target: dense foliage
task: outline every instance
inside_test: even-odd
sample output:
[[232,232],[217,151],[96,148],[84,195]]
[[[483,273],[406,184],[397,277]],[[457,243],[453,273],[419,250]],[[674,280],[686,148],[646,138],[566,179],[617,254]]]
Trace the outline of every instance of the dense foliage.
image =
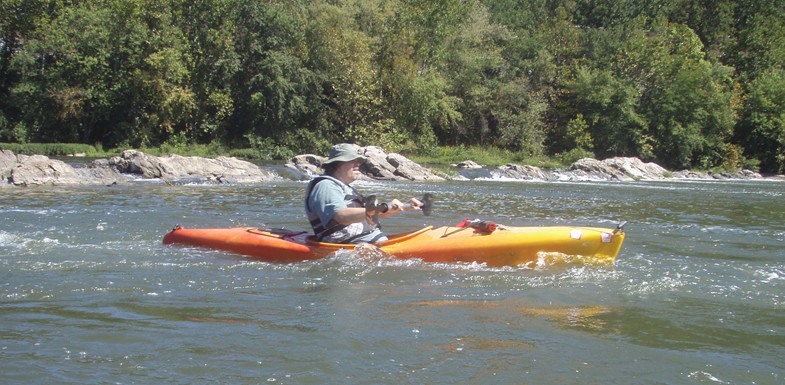
[[300,152],[323,152],[330,143],[341,141],[378,145],[392,151],[427,153],[440,145],[493,147],[534,157],[635,156],[673,168],[731,168],[760,165],[762,171],[785,172],[785,4],[784,0],[134,0],[0,0],[0,141],[98,143],[102,148],[220,144],[229,147],[252,147],[263,157],[280,158]]

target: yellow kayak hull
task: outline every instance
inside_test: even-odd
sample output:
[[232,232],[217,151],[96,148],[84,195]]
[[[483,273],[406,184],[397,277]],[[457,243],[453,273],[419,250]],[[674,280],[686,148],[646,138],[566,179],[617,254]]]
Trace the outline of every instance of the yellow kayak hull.
[[[469,227],[436,227],[428,226],[417,231],[390,236],[390,240],[374,245],[383,252],[400,259],[418,259],[428,262],[453,263],[476,263],[491,266],[521,266],[536,263],[544,258],[578,257],[583,262],[606,264],[613,263],[623,243],[625,236],[623,231],[604,228],[586,227],[500,227],[490,233]],[[342,249],[352,249],[355,245],[317,242],[305,232],[248,228],[192,229],[177,227],[166,234],[163,240],[164,244],[190,245],[228,251],[253,257],[260,260],[276,263],[291,263],[323,258]]]

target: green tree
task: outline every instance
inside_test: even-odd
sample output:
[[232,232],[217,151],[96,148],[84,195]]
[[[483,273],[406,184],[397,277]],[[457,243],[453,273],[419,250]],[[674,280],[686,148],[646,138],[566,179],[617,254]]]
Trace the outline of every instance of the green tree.
[[538,156],[544,153],[544,145],[546,137],[545,118],[549,105],[541,95],[532,91],[530,82],[524,78],[519,78],[502,85],[498,91],[498,105],[494,113],[498,123],[499,138],[496,142],[498,146],[521,152],[531,156]]
[[781,0],[740,0],[737,5],[735,15],[738,45],[729,51],[733,58],[732,63],[740,73],[743,79],[755,79],[758,73],[766,72],[771,68],[785,68],[785,7]]
[[[566,114],[564,120],[573,120],[579,117],[586,125],[586,131],[591,136],[592,147],[584,146],[584,150],[590,150],[600,157],[607,157],[620,155],[652,157],[647,151],[649,145],[646,133],[647,121],[637,112],[641,93],[635,85],[621,81],[610,70],[592,70],[581,66],[576,72],[575,80],[565,83],[565,96],[557,107],[559,114]],[[555,152],[567,151],[580,146],[580,141],[575,141],[576,135],[569,133],[570,124],[563,129],[556,129],[552,135]],[[560,143],[560,139],[568,141]]]
[[641,29],[635,30],[624,48],[619,51],[618,70],[622,77],[635,80],[642,91],[639,112],[649,124],[647,131],[642,138],[654,138],[653,151],[656,159],[666,166],[677,168],[695,167],[710,168],[722,164],[725,144],[730,138],[735,121],[735,117],[731,102],[732,81],[730,68],[708,62],[700,40],[690,28],[682,24],[673,24],[662,19],[652,30]]
[[390,117],[401,127],[408,131],[411,139],[420,149],[430,149],[437,143],[437,135],[450,136],[462,118],[458,108],[459,99],[449,93],[450,82],[441,71],[448,54],[450,39],[464,27],[467,19],[474,6],[475,1],[443,0],[435,1],[413,0],[401,0],[388,18],[379,42],[379,63],[382,94],[389,104]]
[[0,3],[0,141],[25,142],[29,140],[29,136],[26,127],[18,121],[23,112],[18,103],[13,100],[12,90],[18,83],[22,75],[13,66],[14,56],[24,48],[24,42],[32,38],[39,19],[45,12],[45,5],[43,1],[29,0],[5,0]]
[[24,46],[15,56],[11,66],[21,77],[11,90],[12,98],[22,113],[21,119],[28,128],[31,141],[74,142],[86,139],[82,133],[91,131],[100,120],[107,118],[107,109],[112,78],[109,73],[117,68],[112,61],[117,59],[112,55],[112,46],[116,41],[110,30],[111,13],[108,9],[59,4],[54,6],[39,19],[35,34],[26,41]]
[[173,22],[182,32],[188,44],[183,47],[189,59],[183,63],[186,67],[189,80],[188,86],[193,94],[194,109],[190,110],[192,116],[186,135],[197,143],[207,143],[224,139],[229,131],[230,119],[236,103],[232,97],[232,80],[239,67],[239,56],[234,47],[234,35],[236,14],[235,10],[239,7],[238,0],[178,0],[173,16]]
[[188,62],[184,40],[178,29],[172,27],[171,9],[165,1],[147,0],[128,1],[109,0],[100,2],[55,4],[40,18],[35,32],[15,57],[13,67],[22,76],[12,90],[12,98],[23,113],[22,120],[29,129],[30,139],[38,141],[83,142],[91,143],[102,141],[111,146],[120,145],[141,146],[158,143],[186,127],[195,108],[192,94],[187,87],[189,74],[184,63]]
[[449,79],[447,92],[455,98],[457,113],[454,120],[445,125],[440,125],[439,136],[442,141],[454,144],[467,140],[480,145],[497,144],[494,138],[498,138],[497,112],[505,107],[499,104],[499,89],[510,77],[506,62],[502,55],[502,47],[506,40],[510,38],[510,33],[503,26],[491,23],[486,9],[480,4],[476,4],[468,20],[446,42],[443,64],[440,68],[440,72]]
[[738,43],[735,18],[738,11],[739,2],[735,0],[681,0],[675,1],[671,7],[671,21],[684,24],[690,26],[700,38],[706,48],[706,52],[710,58],[719,60],[725,64],[730,64],[731,54],[736,48]]
[[323,102],[330,109],[324,109],[319,120],[327,137],[336,141],[347,141],[365,145],[375,144],[379,146],[383,143],[393,148],[401,145],[400,140],[396,139],[394,121],[386,119],[384,104],[380,97],[379,68],[374,62],[373,37],[353,27],[358,10],[348,6],[339,7],[318,0],[310,5],[307,32],[310,51],[309,60],[323,77]]
[[749,86],[750,90],[744,104],[743,115],[736,133],[737,138],[743,145],[747,156],[759,159],[762,171],[773,173],[785,173],[785,70],[777,68],[769,70],[760,74]]
[[532,154],[572,152],[571,157],[594,151],[597,156],[634,155],[674,168],[731,166],[745,162],[738,149],[773,173],[782,169],[780,124],[783,108],[778,91],[785,62],[785,10],[781,0],[436,0],[290,1],[190,0],[0,0],[0,140],[103,143],[106,147],[219,143],[234,146],[254,145],[262,155],[281,157],[296,151],[322,151],[333,141],[379,144],[393,150],[428,150],[439,144],[484,144]]
[[136,11],[142,26],[139,32],[148,38],[143,45],[138,66],[131,70],[130,81],[134,91],[135,104],[140,111],[141,119],[137,118],[138,126],[146,136],[143,140],[143,144],[158,144],[171,139],[179,141],[183,138],[193,137],[198,107],[196,96],[191,87],[192,56],[188,41],[182,30],[174,22],[177,17],[177,9],[170,6],[171,2],[164,0],[145,0]]
[[305,126],[317,111],[318,101],[321,96],[320,80],[318,75],[305,65],[302,56],[306,49],[302,24],[290,7],[297,8],[298,3],[285,4],[281,3],[241,2],[238,10],[235,35],[235,50],[238,54],[239,68],[232,80],[232,97],[235,106],[228,138],[230,142],[241,143],[249,137],[268,138],[277,141]]
[[400,19],[410,28],[413,57],[418,64],[418,71],[425,74],[432,66],[440,64],[447,47],[447,41],[465,25],[475,5],[475,0],[400,0]]

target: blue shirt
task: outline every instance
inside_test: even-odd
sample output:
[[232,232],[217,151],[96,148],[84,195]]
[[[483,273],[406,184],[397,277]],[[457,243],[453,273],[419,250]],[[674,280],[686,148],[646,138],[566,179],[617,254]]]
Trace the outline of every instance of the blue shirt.
[[343,225],[332,219],[341,209],[349,207],[364,207],[362,201],[362,195],[350,186],[335,178],[324,175],[311,180],[306,191],[305,209],[314,231],[322,242],[339,243],[350,243],[375,242],[387,240],[387,238],[377,226],[371,226],[366,221]]

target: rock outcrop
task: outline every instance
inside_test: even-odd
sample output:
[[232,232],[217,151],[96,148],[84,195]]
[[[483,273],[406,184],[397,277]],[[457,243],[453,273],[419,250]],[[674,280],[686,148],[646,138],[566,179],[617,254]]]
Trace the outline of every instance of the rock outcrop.
[[557,173],[559,180],[595,180],[620,181],[653,180],[663,179],[669,171],[654,163],[645,163],[638,158],[620,157],[606,159],[601,161],[596,159],[586,158],[580,159],[565,171]]
[[461,169],[478,169],[483,168],[483,166],[471,160],[466,160],[464,161],[456,164],[450,165],[452,166]]
[[121,156],[109,158],[108,163],[122,173],[139,175],[148,178],[157,178],[167,181],[176,181],[180,179],[203,179],[207,181],[222,183],[248,183],[276,179],[277,175],[249,162],[230,157],[218,157],[214,159],[198,157],[185,157],[177,155],[171,155],[164,157],[153,156],[134,150],[125,150]]
[[322,163],[326,158],[316,155],[308,154],[294,156],[285,163],[285,167],[292,169],[305,175],[310,178],[321,174],[321,167]]
[[4,186],[69,185],[112,185],[140,179],[159,179],[168,183],[189,182],[236,183],[250,183],[280,179],[278,175],[249,162],[227,157],[220,157],[213,159],[172,155],[167,157],[157,157],[133,150],[126,150],[122,155],[108,159],[99,159],[80,167],[75,167],[60,160],[52,159],[42,155],[15,155],[9,151],[0,151],[0,173]]
[[[764,177],[761,174],[750,170],[741,170],[735,173],[719,173],[709,172],[705,173],[688,170],[684,170],[680,171],[674,172],[670,175],[670,178],[677,179],[700,179],[713,180],[720,179],[718,180],[731,179],[760,179]],[[780,176],[771,178],[774,179],[783,178]]]
[[653,163],[645,163],[636,158],[612,158],[601,161],[589,158],[579,160],[565,170],[547,170],[535,166],[511,164],[504,165],[490,171],[493,178],[504,179],[550,181],[558,180],[565,181],[623,181],[646,180],[656,180],[665,178],[668,172],[663,168]]
[[17,162],[17,156],[12,152],[8,150],[0,150],[0,187],[10,184],[10,179],[12,170],[16,166]]
[[[358,147],[358,151],[367,157],[366,161],[361,167],[362,179],[371,180],[383,180],[436,181],[442,181],[446,179],[434,173],[430,170],[397,153],[387,153],[379,147],[374,146]],[[327,158],[311,154],[294,156],[285,165],[309,176],[321,174],[321,165]]]
[[394,153],[388,155],[386,159],[389,164],[396,168],[393,173],[398,176],[408,180],[419,181],[443,181],[445,178],[435,174],[430,170],[418,164],[399,154]]
[[511,164],[505,164],[507,165],[500,166],[491,171],[492,177],[503,179],[528,180],[550,181],[556,179],[552,173],[535,166]]
[[[249,162],[229,157],[206,158],[171,155],[163,157],[154,156],[134,150],[127,150],[118,156],[75,166],[59,160],[40,155],[17,155],[7,150],[0,150],[0,187],[48,185],[111,185],[141,180],[159,180],[165,183],[255,183],[279,179],[286,173],[291,173],[290,179],[308,179],[322,172],[321,167],[326,158],[316,155],[306,154],[293,157],[283,167],[277,166],[263,168]],[[702,173],[690,171],[670,172],[656,164],[643,162],[639,159],[619,157],[601,160],[586,158],[578,161],[565,170],[549,170],[533,166],[509,164],[492,169],[485,168],[472,161],[466,161],[454,166],[459,168],[458,176],[451,178],[458,180],[487,179],[501,179],[551,181],[628,181],[674,179],[758,179],[763,177],[759,174],[748,170],[742,170],[737,173]],[[375,145],[357,149],[368,158],[361,168],[362,179],[400,181],[441,181],[447,179],[399,154],[387,153]]]
[[102,184],[113,184],[124,177],[111,170],[94,167],[75,168],[67,163],[41,155],[15,155],[9,151],[3,151],[0,157],[0,171],[5,185],[25,186],[48,185],[79,185]]
[[[490,170],[489,174],[477,172],[468,173],[464,170],[472,168],[461,168],[460,164],[452,166],[460,169],[459,174],[471,180],[473,175],[479,178],[526,180],[545,181],[630,181],[676,179],[759,179],[764,177],[760,174],[749,170],[741,170],[735,173],[721,173],[686,171],[671,172],[654,163],[646,163],[637,158],[625,157],[617,157],[603,160],[587,158],[579,160],[566,169],[549,170],[534,166],[511,164],[507,164]],[[471,161],[461,163],[472,164],[477,164]]]

